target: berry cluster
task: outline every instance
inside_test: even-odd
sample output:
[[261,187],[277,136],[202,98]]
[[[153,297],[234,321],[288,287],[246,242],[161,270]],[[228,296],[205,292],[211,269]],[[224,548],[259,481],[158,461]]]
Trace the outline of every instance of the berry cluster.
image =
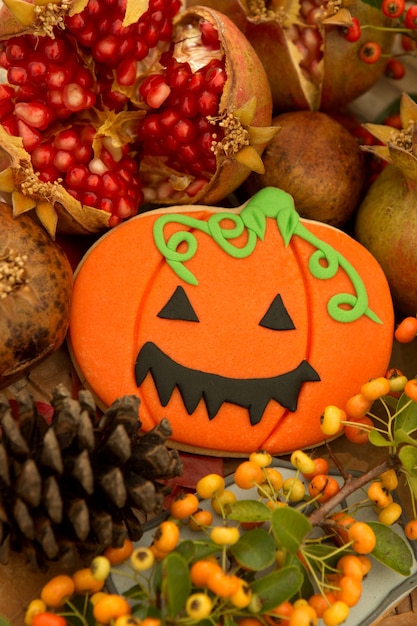
[[[399,564],[406,568],[410,550],[390,526],[396,521],[390,505],[395,504],[392,494],[397,485],[397,474],[392,468],[359,477],[355,485],[339,482],[330,472],[329,461],[297,449],[291,456],[289,475],[273,464],[271,454],[258,450],[239,463],[229,484],[219,473],[207,474],[197,482],[196,493],[185,491],[171,501],[166,517],[158,523],[149,544],[136,547],[128,540],[121,548],[109,548],[86,568],[78,570],[72,575],[57,575],[43,587],[39,598],[33,600],[26,612],[26,626],[65,626],[69,624],[124,626],[167,626],[183,624],[237,624],[241,626],[262,626],[283,623],[289,626],[316,625],[320,619],[325,626],[339,626],[362,597],[364,579],[372,567],[371,552],[378,549],[378,559],[389,564],[389,554],[383,555],[386,536],[381,540],[381,527],[396,536],[401,545]],[[132,581],[132,586],[122,595],[106,591],[106,578],[113,572]],[[382,510],[379,523],[359,520],[358,511],[376,506]],[[367,497],[358,504],[346,505],[346,494],[367,484]]]
[[[414,3],[410,3],[405,0],[383,0],[373,6],[378,6],[385,17],[389,18],[393,22],[389,26],[383,27],[376,27],[371,24],[361,24],[357,18],[353,16],[351,25],[343,27],[344,36],[347,41],[354,42],[358,41],[361,35],[364,30],[373,28],[384,29],[395,33],[399,33],[401,38],[400,44],[404,54],[412,53],[416,50],[417,14],[417,5]],[[359,52],[360,59],[367,64],[371,64],[375,63],[381,59],[383,55],[381,47],[377,42],[371,40],[364,43]],[[387,60],[385,71],[386,76],[393,79],[400,79],[404,77],[406,69],[400,59],[395,56],[390,55]]]

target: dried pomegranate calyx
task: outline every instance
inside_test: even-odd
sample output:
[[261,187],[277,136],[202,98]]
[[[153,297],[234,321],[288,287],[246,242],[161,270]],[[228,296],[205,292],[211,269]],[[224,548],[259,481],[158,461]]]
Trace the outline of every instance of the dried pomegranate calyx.
[[363,125],[366,129],[380,141],[383,145],[360,146],[365,151],[370,152],[389,163],[393,164],[400,169],[407,178],[417,181],[417,104],[407,93],[403,93],[400,102],[400,115],[402,128],[398,129],[388,125],[368,123]]
[[16,22],[15,28],[4,28],[0,27],[0,38],[5,38],[15,33],[28,31],[38,36],[45,36],[54,37],[54,29],[57,27],[64,28],[64,19],[68,12],[72,3],[72,0],[50,0],[48,3],[43,0],[34,0],[34,2],[29,2],[25,0],[2,0],[2,4],[6,7],[10,14],[12,19]]

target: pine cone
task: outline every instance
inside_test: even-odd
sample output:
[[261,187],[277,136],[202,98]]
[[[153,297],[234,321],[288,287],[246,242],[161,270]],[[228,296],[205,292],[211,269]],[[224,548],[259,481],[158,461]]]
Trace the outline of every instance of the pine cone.
[[32,396],[24,391],[16,397],[16,415],[14,415],[9,400],[0,393],[0,562],[5,564],[10,550],[25,551],[31,563],[37,567],[43,567],[51,560],[76,559],[89,560],[109,546],[120,546],[126,538],[136,541],[140,539],[145,521],[162,510],[166,489],[162,479],[180,475],[183,468],[177,452],[166,447],[166,441],[171,434],[169,422],[164,419],[154,429],[144,434],[140,433],[139,400],[136,396],[124,396],[115,401],[104,414],[99,414],[90,391],[81,390],[75,400],[64,386],[58,386],[53,393],[51,404],[55,412],[50,425],[40,413]]

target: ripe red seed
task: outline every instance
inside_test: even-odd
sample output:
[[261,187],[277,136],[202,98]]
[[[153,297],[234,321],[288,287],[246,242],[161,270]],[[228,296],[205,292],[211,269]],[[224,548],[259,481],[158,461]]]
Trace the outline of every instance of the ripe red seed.
[[52,118],[52,113],[43,103],[33,101],[29,103],[21,102],[15,104],[14,112],[17,118],[24,121],[25,123],[34,128],[41,130],[45,130],[49,124]]
[[360,23],[357,17],[352,17],[352,25],[347,27],[343,27],[343,35],[346,40],[350,42],[354,42],[360,39],[361,33]]
[[407,10],[405,14],[404,21],[404,26],[407,28],[412,29],[416,29],[417,27],[417,5],[413,4]]
[[404,11],[405,7],[405,0],[383,0],[381,7],[383,14],[391,18],[397,18],[401,16]]
[[198,106],[198,110],[202,115],[206,116],[210,116],[216,115],[218,111],[218,107],[219,103],[217,95],[207,90],[203,90],[200,95],[197,102]]
[[201,37],[203,45],[209,48],[216,49],[220,48],[220,43],[217,31],[212,23],[206,20],[202,20],[200,23]]

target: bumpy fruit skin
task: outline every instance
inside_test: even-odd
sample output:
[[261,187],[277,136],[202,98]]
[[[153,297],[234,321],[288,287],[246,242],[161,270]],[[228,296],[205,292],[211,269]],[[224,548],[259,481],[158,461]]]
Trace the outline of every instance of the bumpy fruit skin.
[[0,203],[0,265],[6,264],[9,270],[8,251],[12,251],[20,256],[24,255],[22,282],[7,293],[6,281],[1,281],[0,316],[0,388],[4,387],[23,376],[32,368],[60,347],[65,338],[69,322],[69,314],[73,277],[71,267],[65,254],[59,246],[52,241],[46,231],[28,215],[23,215],[16,219],[12,218],[12,210],[6,203]]
[[303,111],[294,111],[275,116],[272,121],[279,129],[266,148],[263,155],[265,174],[252,173],[243,185],[251,196],[264,187],[273,186],[285,190],[293,196],[297,210],[302,217],[320,221],[339,227],[345,224],[353,214],[360,200],[365,181],[365,173],[363,157],[357,141],[353,135],[337,121],[323,112]]
[[[367,91],[385,71],[386,58],[371,65],[362,62],[359,57],[359,51],[364,44],[371,39],[380,45],[383,53],[388,53],[392,44],[392,35],[384,31],[364,29],[356,42],[349,42],[343,35],[343,15],[336,16],[332,23],[324,23],[323,17],[314,20],[323,54],[318,63],[316,58],[308,60],[310,71],[304,72],[300,65],[302,57],[297,47],[291,40],[293,27],[299,23],[310,26],[301,13],[303,3],[294,1],[269,3],[262,9],[262,3],[252,3],[254,7],[251,12],[250,3],[243,0],[188,0],[188,6],[202,4],[222,11],[236,23],[256,50],[264,66],[270,83],[275,113],[299,109],[331,111],[344,106]],[[390,21],[379,10],[360,0],[341,3],[361,24],[387,25]],[[336,5],[329,2],[322,5],[331,9]],[[316,8],[320,5],[313,3]]]
[[407,315],[415,315],[417,308],[417,284],[415,280],[415,269],[417,262],[417,215],[415,210],[417,199],[417,187],[416,183],[405,177],[401,170],[393,165],[387,165],[374,182],[360,205],[356,218],[355,231],[356,237],[361,244],[365,246],[378,261],[384,271],[390,287],[394,303],[397,309]]

